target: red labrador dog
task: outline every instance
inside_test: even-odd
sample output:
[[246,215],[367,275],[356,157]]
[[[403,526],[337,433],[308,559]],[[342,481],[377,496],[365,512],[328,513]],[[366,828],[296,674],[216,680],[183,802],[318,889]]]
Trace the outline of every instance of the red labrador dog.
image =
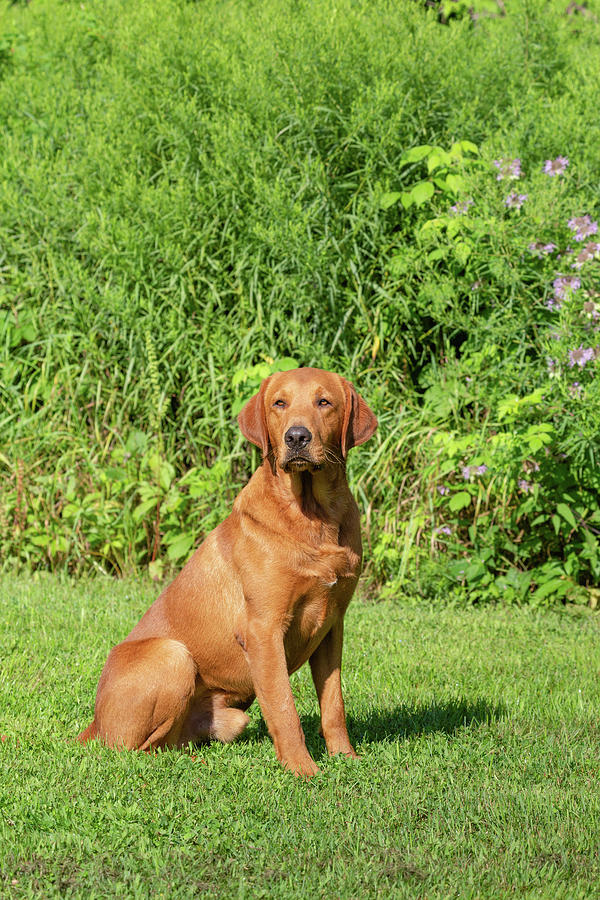
[[231,514],[207,538],[121,644],[112,648],[99,680],[93,723],[78,737],[82,742],[98,737],[111,747],[146,750],[212,739],[230,741],[240,734],[249,720],[245,711],[257,697],[281,764],[298,775],[311,776],[319,771],[307,750],[288,677],[308,659],[320,705],[322,733],[329,753],[356,757],[348,736],[340,680],[344,615],[360,574],[362,553],[358,509],[347,485],[345,467],[348,450],[366,441],[378,427],[376,417],[350,383],[336,374],[310,367],[271,375],[239,414],[238,421],[243,435],[262,450],[263,462],[236,499]]

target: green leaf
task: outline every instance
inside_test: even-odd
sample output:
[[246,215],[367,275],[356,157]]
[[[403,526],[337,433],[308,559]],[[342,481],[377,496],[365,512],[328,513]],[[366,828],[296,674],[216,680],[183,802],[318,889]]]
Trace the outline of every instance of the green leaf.
[[434,193],[434,185],[428,181],[421,181],[411,189],[410,193],[414,203],[418,206],[420,206],[430,200]]
[[297,359],[290,357],[282,357],[274,360],[272,367],[272,371],[289,371],[295,369],[299,367],[299,363]]
[[402,157],[400,161],[400,165],[404,165],[408,163],[420,161],[429,155],[434,149],[431,145],[419,145],[408,150]]
[[134,509],[132,513],[134,520],[139,522],[150,510],[156,508],[156,505],[159,498],[157,496],[153,496],[137,505]]
[[546,521],[547,521],[548,517],[546,514],[541,514],[534,518],[531,524],[532,527],[536,527],[537,525],[541,524]]
[[132,454],[144,448],[148,439],[146,434],[139,430],[134,430],[129,435],[125,444],[126,451]]
[[466,140],[461,140],[453,144],[450,151],[450,155],[455,156],[459,156],[466,152],[470,152],[479,155],[479,149],[473,142]]
[[159,485],[166,491],[168,490],[175,475],[175,469],[169,462],[163,461],[160,466],[159,471]]
[[[173,561],[177,560],[187,555],[194,543],[194,536],[190,534],[184,534],[177,537],[170,543],[168,543],[167,555],[170,560]],[[165,543],[169,542],[167,537]]]
[[557,513],[566,521],[570,524],[572,528],[576,528],[577,524],[573,513],[568,505],[564,503],[558,503],[556,509]]
[[63,519],[67,519],[76,516],[80,512],[81,508],[79,505],[72,503],[68,503],[63,507],[61,515]]
[[462,175],[457,174],[453,174],[451,173],[447,175],[446,180],[449,189],[455,193],[465,190],[466,185],[465,180]]
[[557,536],[560,530],[561,524],[561,522],[560,518],[558,515],[554,514],[551,519],[555,532]]
[[433,172],[436,168],[445,167],[450,163],[450,157],[448,153],[441,148],[435,148],[428,158],[427,163],[428,173]]
[[385,210],[389,208],[393,205],[399,200],[401,196],[401,192],[389,192],[382,195],[379,201],[380,208]]
[[428,236],[429,232],[440,233],[445,227],[449,227],[449,224],[454,220],[449,220],[448,217],[438,217],[427,220],[421,227],[418,233],[420,237]]
[[117,482],[124,482],[128,480],[128,476],[126,472],[122,469],[115,467],[108,467],[102,471],[107,480]]
[[448,248],[444,247],[438,249],[431,252],[427,255],[427,261],[435,261],[439,259],[444,259],[448,254]]
[[448,223],[447,232],[448,237],[452,239],[460,232],[461,228],[461,221],[457,218]]
[[472,583],[479,581],[487,572],[485,565],[479,560],[476,560],[468,565],[465,571],[465,575],[467,582]]
[[153,580],[160,580],[163,575],[163,563],[161,559],[157,559],[149,563],[148,567],[148,571],[149,577]]
[[411,192],[402,192],[401,197],[401,202],[405,209],[407,209],[414,204],[414,200]]
[[451,511],[458,511],[470,505],[471,501],[471,494],[465,491],[459,491],[451,496],[449,503],[449,507]]
[[472,252],[472,248],[470,244],[464,241],[458,241],[454,247],[454,253],[457,259],[462,266],[464,266]]
[[62,536],[58,536],[51,541],[50,545],[50,549],[52,553],[66,553],[68,550],[68,543],[66,539]]
[[563,597],[567,592],[571,586],[569,581],[563,578],[553,578],[540,586],[535,590],[532,596],[532,601],[539,601],[553,594],[555,594],[557,598]]

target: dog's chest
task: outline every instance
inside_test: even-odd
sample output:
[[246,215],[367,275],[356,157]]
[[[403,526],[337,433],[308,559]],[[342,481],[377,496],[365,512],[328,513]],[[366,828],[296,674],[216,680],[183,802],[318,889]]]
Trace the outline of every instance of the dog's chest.
[[333,591],[324,588],[310,592],[299,599],[294,609],[284,636],[284,645],[289,672],[295,671],[307,660],[326,634],[337,614],[338,604],[335,599]]
[[329,565],[327,575],[314,576],[304,581],[304,588],[289,611],[288,624],[284,638],[284,643],[289,670],[293,671],[298,668],[307,660],[329,630],[334,620],[343,614],[352,594],[355,584],[354,569],[359,569],[358,555],[352,554],[351,560],[352,566]]

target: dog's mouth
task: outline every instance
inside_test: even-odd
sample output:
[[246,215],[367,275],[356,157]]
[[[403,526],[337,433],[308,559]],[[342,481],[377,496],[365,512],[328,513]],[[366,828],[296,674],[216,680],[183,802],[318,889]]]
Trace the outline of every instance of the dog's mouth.
[[286,473],[308,471],[313,472],[321,469],[321,465],[309,457],[301,455],[294,455],[285,458],[282,464],[282,468]]

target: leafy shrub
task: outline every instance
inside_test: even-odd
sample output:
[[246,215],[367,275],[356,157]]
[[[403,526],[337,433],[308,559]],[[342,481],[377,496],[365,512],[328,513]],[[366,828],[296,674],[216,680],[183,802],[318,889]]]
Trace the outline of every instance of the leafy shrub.
[[[429,303],[431,364],[421,369],[422,412],[432,429],[419,445],[418,526],[422,537],[427,536],[434,556],[447,557],[446,579],[469,588],[471,597],[501,598],[505,601],[543,603],[560,598],[588,601],[600,574],[600,510],[597,475],[599,403],[597,361],[600,357],[599,244],[595,239],[599,225],[577,207],[570,188],[574,166],[561,156],[525,178],[520,160],[497,160],[485,170],[471,163],[471,194],[417,226],[415,233],[421,264],[414,290],[427,283],[427,292],[415,298]],[[382,564],[399,562],[388,536],[375,558]],[[439,291],[450,270],[459,300]]]
[[[572,217],[590,214],[600,155],[594,22],[565,18],[560,3],[514,3],[504,18],[458,16],[442,27],[434,10],[376,2],[179,3],[174,0],[149,0],[134,7],[121,0],[60,5],[39,1],[7,11],[7,26],[21,41],[0,82],[0,531],[3,564],[121,572],[150,568],[154,576],[177,564],[224,514],[258,458],[236,431],[234,412],[266,371],[286,360],[338,370],[355,381],[380,418],[379,436],[350,458],[350,475],[364,513],[369,577],[374,585],[439,594],[468,586],[473,597],[542,602],[589,597],[595,581],[595,359],[589,358],[595,320],[595,260],[575,272],[564,255]],[[497,181],[493,159],[520,155],[527,178],[521,210],[504,204],[517,182]],[[581,275],[582,287],[566,291],[561,309],[547,309],[557,276]],[[548,176],[541,167],[561,153],[572,160],[564,176]],[[569,367],[570,353],[579,347],[587,362]],[[559,249],[550,255],[528,247],[550,243]],[[463,467],[488,467],[464,480]]]

